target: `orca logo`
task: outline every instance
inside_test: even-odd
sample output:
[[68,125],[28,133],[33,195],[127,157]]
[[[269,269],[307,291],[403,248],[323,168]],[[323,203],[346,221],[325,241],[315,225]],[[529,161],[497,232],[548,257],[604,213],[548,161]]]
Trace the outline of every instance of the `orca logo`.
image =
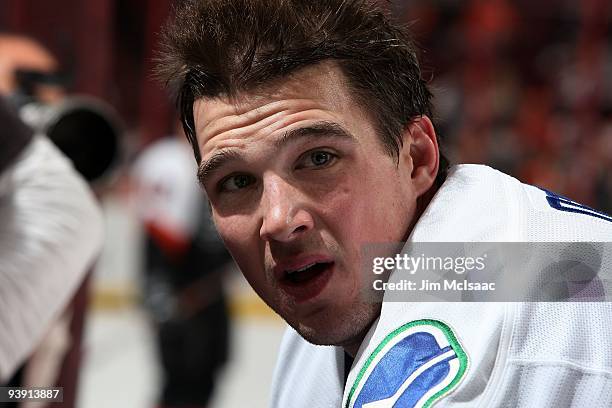
[[345,408],[425,408],[430,407],[457,386],[466,373],[468,366],[468,357],[450,328],[440,321],[427,319],[409,322],[390,333],[371,354],[358,374],[348,396]]

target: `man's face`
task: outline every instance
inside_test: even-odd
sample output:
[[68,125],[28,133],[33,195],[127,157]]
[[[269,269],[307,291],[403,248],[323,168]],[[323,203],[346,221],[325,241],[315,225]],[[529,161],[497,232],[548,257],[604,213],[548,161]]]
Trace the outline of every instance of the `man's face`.
[[373,122],[363,109],[355,103],[338,68],[330,63],[323,63],[300,71],[269,86],[234,98],[201,99],[194,104],[194,112],[198,142],[203,160],[199,175],[211,203],[213,217],[222,238],[248,281],[263,300],[309,341],[319,344],[349,345],[359,341],[378,314],[381,307],[362,300],[362,289],[370,285],[372,280],[361,272],[361,248],[365,243],[399,241],[404,240],[415,213],[417,195],[410,176],[412,163],[401,154],[399,164],[384,151]]
[[[0,35],[0,95],[10,95],[17,90],[19,86],[16,75],[18,70],[22,70],[33,71],[45,74],[54,73],[58,67],[58,63],[52,55],[41,45],[26,37],[15,35]],[[60,85],[41,84],[37,84],[34,90],[37,100],[48,103],[52,103],[57,102],[65,97],[65,91]]]

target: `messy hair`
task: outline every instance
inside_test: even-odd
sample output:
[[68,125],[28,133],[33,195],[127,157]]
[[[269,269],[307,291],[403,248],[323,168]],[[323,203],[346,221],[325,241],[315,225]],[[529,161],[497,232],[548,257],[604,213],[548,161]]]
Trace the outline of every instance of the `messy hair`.
[[[157,69],[158,76],[175,92],[183,126],[199,164],[201,157],[195,133],[193,105],[196,100],[224,95],[230,97],[266,84],[300,69],[328,60],[335,61],[346,78],[350,90],[358,103],[364,107],[374,120],[384,148],[392,157],[398,158],[404,129],[417,117],[432,114],[431,95],[422,76],[411,37],[406,27],[390,19],[376,0],[183,0],[162,30]],[[449,162],[441,155],[438,181],[443,180]]]

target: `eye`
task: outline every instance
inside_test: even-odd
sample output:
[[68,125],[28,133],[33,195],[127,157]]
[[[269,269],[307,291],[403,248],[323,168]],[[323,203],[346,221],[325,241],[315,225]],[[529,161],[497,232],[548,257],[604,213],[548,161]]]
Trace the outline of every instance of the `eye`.
[[255,179],[254,177],[249,175],[243,174],[235,174],[227,177],[220,182],[219,187],[219,191],[236,191],[245,188],[254,183]]
[[296,167],[297,169],[310,168],[324,168],[332,164],[337,159],[337,155],[327,151],[321,150],[314,151],[308,152],[301,157]]

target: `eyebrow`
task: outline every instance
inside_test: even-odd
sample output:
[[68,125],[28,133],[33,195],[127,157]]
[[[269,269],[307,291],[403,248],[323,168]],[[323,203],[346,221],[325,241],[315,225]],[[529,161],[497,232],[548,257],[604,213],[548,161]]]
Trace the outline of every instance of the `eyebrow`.
[[[334,122],[322,121],[306,126],[290,130],[284,133],[278,140],[274,141],[274,147],[278,149],[282,148],[289,144],[294,143],[300,139],[307,138],[323,138],[332,137],[354,142],[356,138],[342,126]],[[232,161],[236,161],[242,158],[241,154],[237,151],[233,149],[221,149],[213,154],[209,159],[202,161],[198,169],[197,177],[199,182],[202,186],[223,166]]]

